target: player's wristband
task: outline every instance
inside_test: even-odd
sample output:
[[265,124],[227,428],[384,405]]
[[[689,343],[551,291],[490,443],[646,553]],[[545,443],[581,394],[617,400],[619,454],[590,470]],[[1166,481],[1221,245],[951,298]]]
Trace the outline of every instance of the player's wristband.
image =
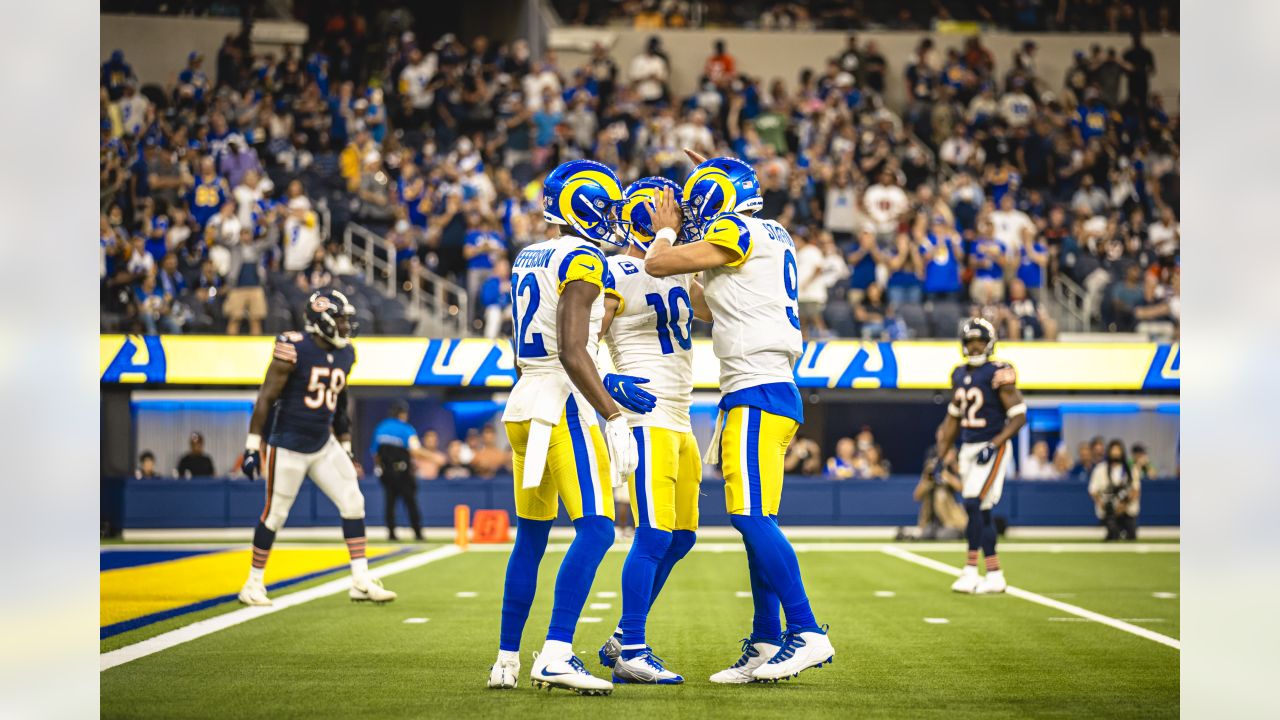
[[246,441],[246,450],[257,452],[261,450],[262,439],[259,435],[252,433],[248,433]]
[[669,243],[673,244],[677,236],[677,231],[671,228],[664,227],[657,232],[655,236],[655,240],[665,240]]

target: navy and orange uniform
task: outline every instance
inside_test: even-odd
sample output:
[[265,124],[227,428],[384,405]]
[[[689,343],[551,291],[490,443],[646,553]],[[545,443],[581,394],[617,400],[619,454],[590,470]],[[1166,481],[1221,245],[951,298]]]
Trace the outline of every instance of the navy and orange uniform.
[[268,445],[303,453],[316,453],[332,438],[335,419],[345,423],[346,412],[344,392],[349,374],[355,361],[354,349],[349,345],[342,348],[322,347],[309,333],[287,332],[277,337],[272,357],[296,365],[272,409]]
[[1010,364],[1000,361],[990,360],[978,366],[960,365],[952,373],[953,398],[947,409],[948,413],[959,420],[961,445],[958,455],[958,464],[963,486],[962,495],[966,498],[982,498],[982,509],[989,509],[999,502],[1012,451],[1012,441],[1007,441],[997,449],[991,460],[984,464],[977,463],[978,454],[1004,429],[1008,412],[999,396],[999,388],[1016,385],[1016,372]]

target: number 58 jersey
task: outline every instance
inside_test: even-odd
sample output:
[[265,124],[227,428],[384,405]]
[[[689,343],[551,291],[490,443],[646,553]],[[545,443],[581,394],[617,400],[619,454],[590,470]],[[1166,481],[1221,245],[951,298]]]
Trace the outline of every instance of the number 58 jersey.
[[798,312],[798,273],[794,243],[785,229],[778,223],[733,213],[725,213],[713,219],[704,234],[704,241],[724,247],[734,253],[735,259],[725,265],[704,272],[705,297],[713,315],[713,347],[721,365],[720,386],[724,394],[759,385],[780,382],[794,383],[793,366],[802,354],[802,342]]
[[[598,339],[604,314],[603,292],[607,284],[607,270],[604,256],[600,250],[585,240],[570,235],[559,238],[535,243],[520,251],[512,263],[511,287],[512,301],[513,348],[521,375],[510,395],[503,419],[508,422],[528,420],[535,417],[548,418],[552,415],[559,418],[572,385],[560,361],[557,316],[560,296],[567,284],[574,281],[586,281],[603,290],[591,305],[586,351],[594,359],[598,348]],[[584,420],[595,423],[595,412],[583,412]],[[589,408],[584,399],[579,398],[579,406]]]
[[322,449],[332,435],[332,426],[339,399],[355,360],[355,351],[351,345],[341,348],[323,348],[307,333],[287,332],[277,337],[272,356],[295,366],[273,407],[270,429],[267,433],[267,444],[301,453],[314,453]]
[[622,409],[631,425],[659,427],[679,432],[692,432],[689,413],[693,380],[691,328],[693,313],[689,291],[692,281],[691,274],[656,279],[645,271],[643,260],[623,255],[612,255],[607,260],[615,291],[621,302],[606,335],[614,367],[618,373],[643,377],[651,381],[641,386],[657,398],[656,408],[648,414],[638,415]]

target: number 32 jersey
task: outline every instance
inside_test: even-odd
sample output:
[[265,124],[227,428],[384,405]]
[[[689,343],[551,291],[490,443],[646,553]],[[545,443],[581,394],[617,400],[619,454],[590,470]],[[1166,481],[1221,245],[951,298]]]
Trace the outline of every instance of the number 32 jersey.
[[693,313],[689,291],[693,275],[656,278],[645,272],[643,260],[623,255],[612,255],[606,260],[620,304],[606,335],[613,363],[618,373],[648,378],[650,382],[641,386],[658,398],[655,410],[641,416],[622,409],[631,425],[659,427],[680,432],[691,432],[689,412],[693,380],[691,324]]
[[[549,419],[552,413],[558,420],[572,385],[560,361],[557,317],[560,295],[571,281],[585,281],[603,290],[592,303],[586,349],[591,357],[595,358],[604,314],[603,294],[611,291],[604,255],[588,241],[572,236],[562,237],[532,244],[519,252],[512,264],[511,286],[513,327],[513,347],[520,376],[510,395],[503,418],[507,422],[525,421],[535,417]],[[578,402],[585,422],[596,424],[595,413],[582,397]]]
[[341,348],[324,348],[308,333],[286,332],[277,337],[273,357],[295,366],[273,407],[271,429],[267,436],[269,445],[303,453],[313,453],[322,449],[332,435],[333,419],[341,393],[345,389],[348,375],[355,361],[355,351],[351,345]]
[[705,297],[714,317],[712,334],[714,351],[721,363],[720,388],[724,394],[755,386],[779,382],[794,383],[793,367],[803,352],[797,302],[799,285],[794,243],[785,229],[777,222],[726,212],[712,220],[704,235],[704,240],[734,252],[735,259],[727,264],[704,272]]

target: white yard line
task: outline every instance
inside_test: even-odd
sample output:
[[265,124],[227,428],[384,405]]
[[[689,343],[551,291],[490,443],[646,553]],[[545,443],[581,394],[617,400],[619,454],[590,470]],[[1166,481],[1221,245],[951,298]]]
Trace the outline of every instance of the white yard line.
[[[248,607],[212,617],[100,655],[100,672],[248,621],[314,600],[349,590],[351,579],[345,576],[307,589],[274,598],[274,604],[266,607]],[[417,568],[463,552],[457,546],[449,545],[372,568],[369,574],[379,578]]]
[[[1006,594],[1051,608],[1088,620],[1095,622],[1180,650],[1180,641],[1175,639],[1139,626],[1013,586],[1008,586]],[[898,547],[886,546],[881,548],[885,554],[953,576],[960,576],[961,569]]]

